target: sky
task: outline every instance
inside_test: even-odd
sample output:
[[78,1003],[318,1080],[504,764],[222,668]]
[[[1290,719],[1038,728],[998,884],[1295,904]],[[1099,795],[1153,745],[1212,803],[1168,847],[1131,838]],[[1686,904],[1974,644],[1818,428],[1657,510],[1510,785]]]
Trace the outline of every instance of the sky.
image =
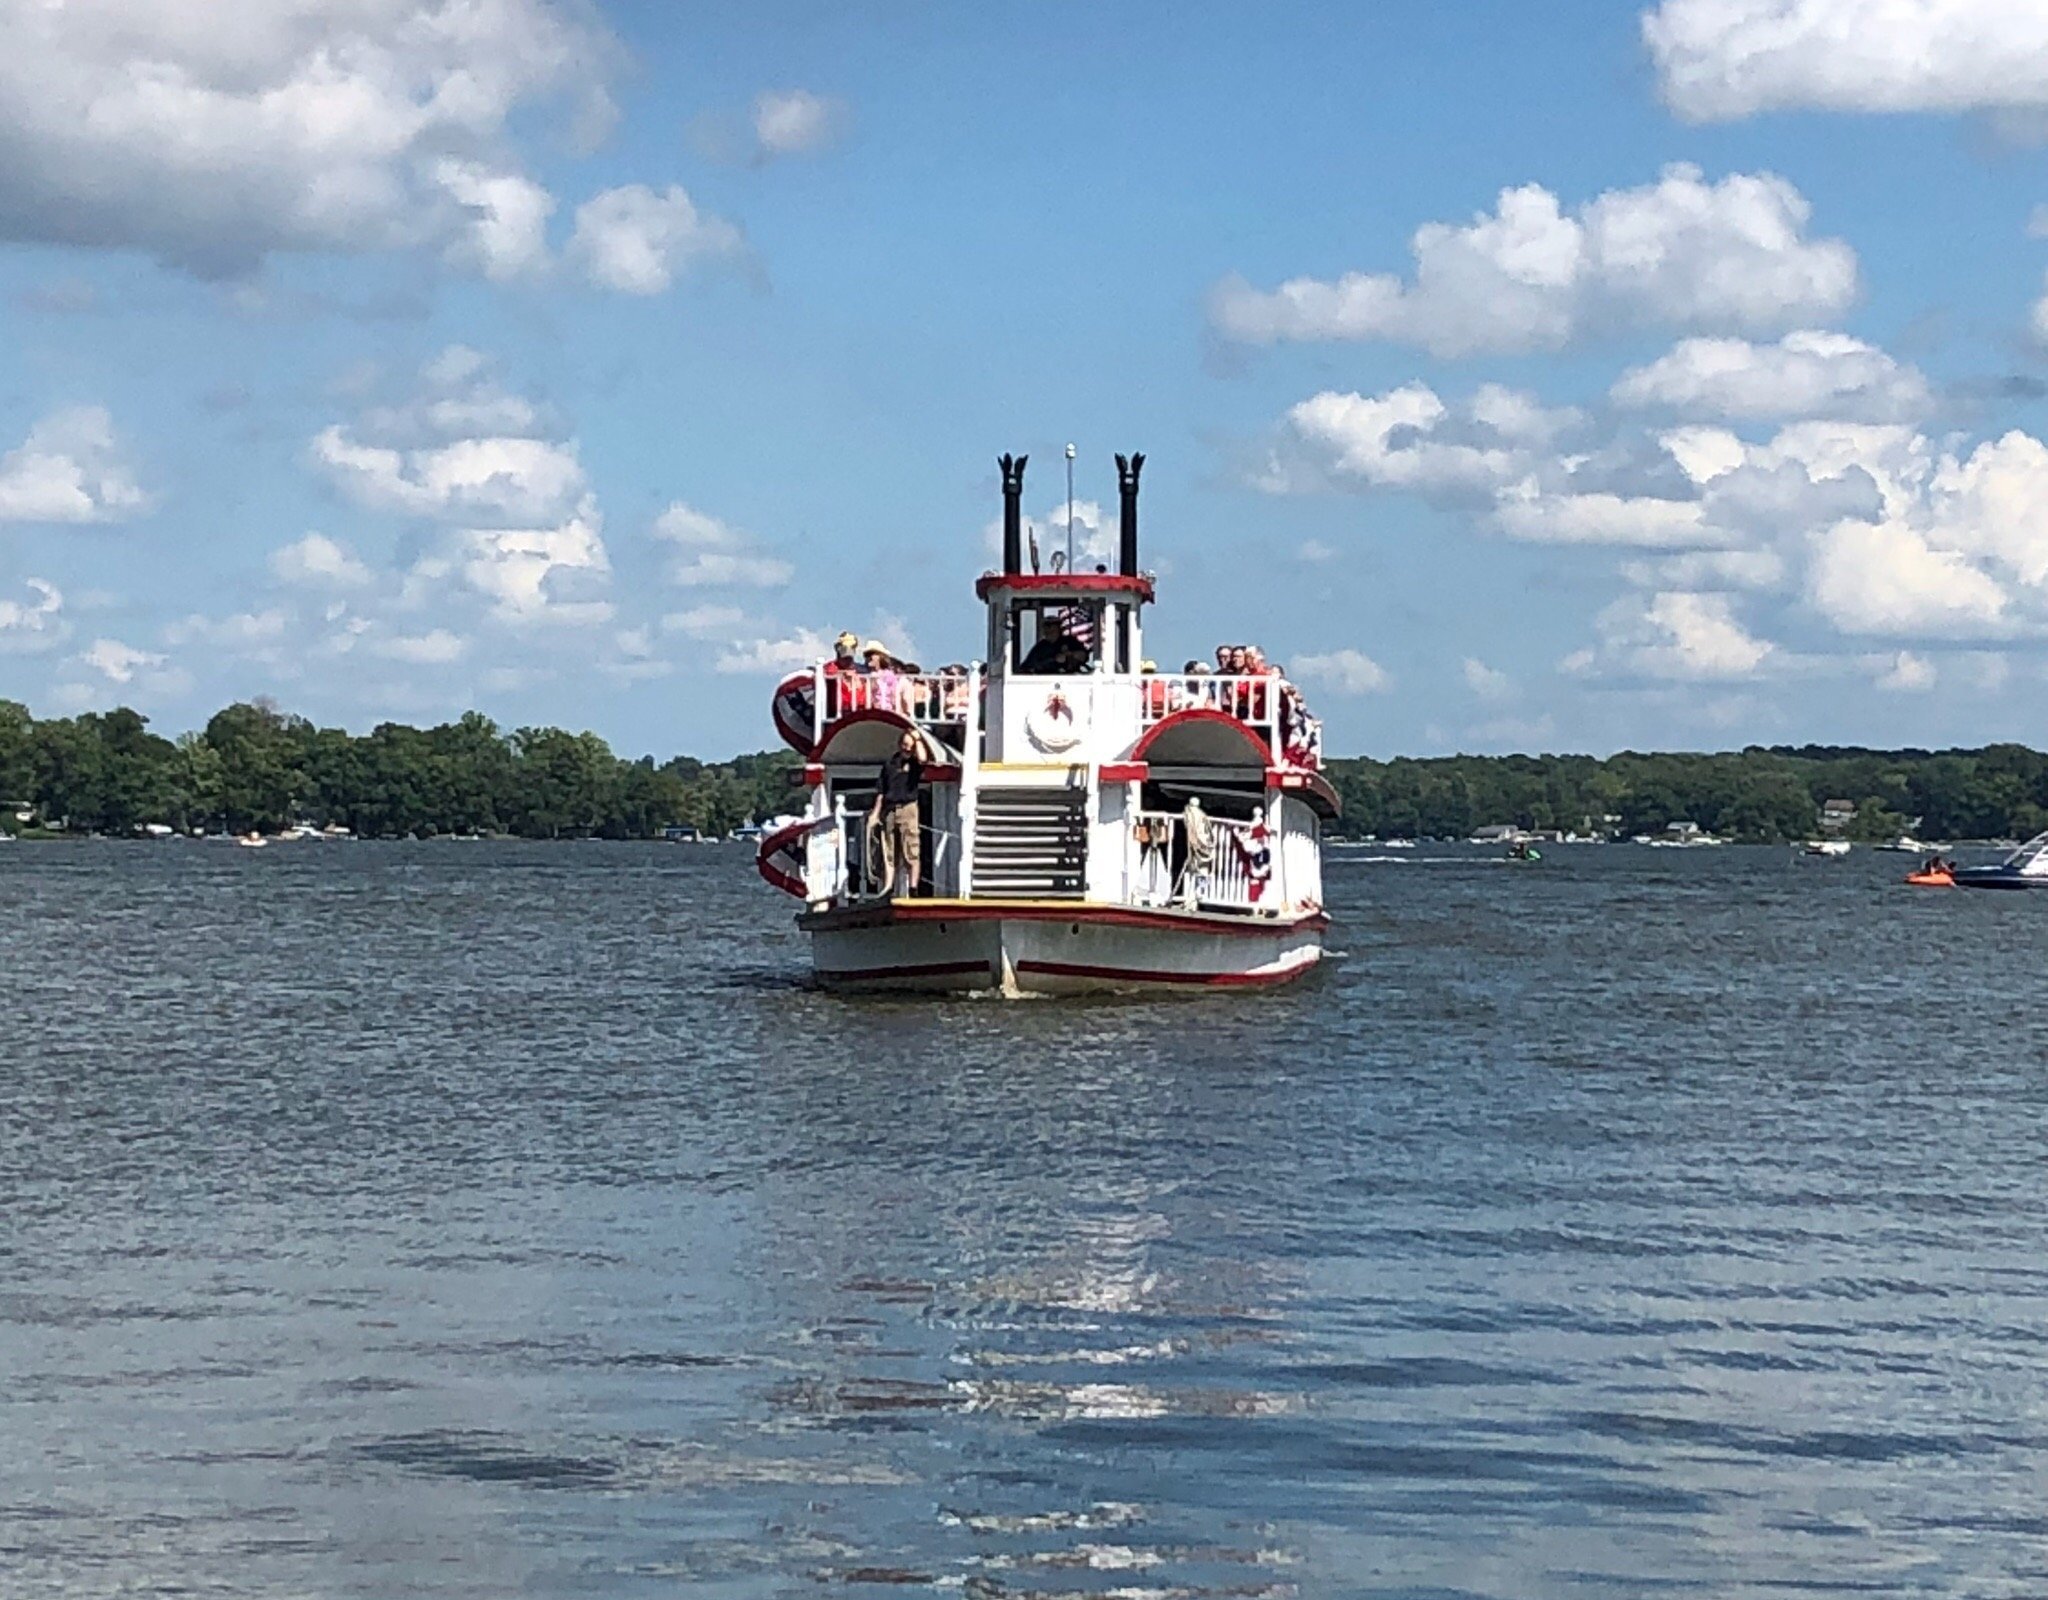
[[1029,452],[1025,511],[1047,547],[1066,540],[1063,446],[1074,443],[1080,544],[1114,540],[1114,452],[1144,451],[1143,564],[1161,579],[1146,646],[1162,665],[1255,641],[1306,687],[1336,754],[1731,748],[1748,743],[2048,744],[2048,6],[1997,0],[1495,0],[1441,4],[680,5],[629,0],[0,0],[0,693],[49,716],[130,704],[172,733],[251,696],[351,729],[460,714],[596,730],[623,753],[722,755],[771,745],[770,689],[846,627],[928,665],[973,657],[983,630],[971,583],[996,557],[1000,452]]

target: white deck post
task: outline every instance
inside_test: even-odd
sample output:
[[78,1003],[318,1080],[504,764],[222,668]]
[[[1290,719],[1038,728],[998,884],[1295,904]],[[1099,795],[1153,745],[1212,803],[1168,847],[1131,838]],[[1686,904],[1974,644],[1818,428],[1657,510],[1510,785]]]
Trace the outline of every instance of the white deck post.
[[982,699],[987,679],[986,667],[976,667],[971,672],[963,727],[960,782],[956,810],[960,854],[957,867],[957,894],[962,900],[973,896],[973,846],[976,812],[976,792],[981,761]]

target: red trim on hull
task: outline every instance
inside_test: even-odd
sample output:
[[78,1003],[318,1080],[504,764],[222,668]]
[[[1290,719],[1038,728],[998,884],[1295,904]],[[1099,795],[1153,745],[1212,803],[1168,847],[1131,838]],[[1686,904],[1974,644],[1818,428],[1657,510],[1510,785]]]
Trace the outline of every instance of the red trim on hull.
[[1317,911],[1285,919],[1252,918],[1213,913],[1168,911],[1075,902],[1071,905],[990,901],[919,901],[912,898],[879,905],[858,905],[800,915],[799,926],[817,932],[879,928],[901,923],[1009,920],[1063,922],[1252,937],[1290,934],[1303,928],[1321,932],[1329,927],[1328,915]]
[[818,969],[817,976],[825,982],[865,982],[976,974],[993,981],[993,966],[985,960],[974,960],[843,970]]
[[1316,959],[1310,958],[1270,972],[1182,973],[1166,971],[1132,969],[1066,962],[1021,960],[1015,963],[1016,973],[1079,978],[1119,983],[1222,987],[1269,985],[1288,981],[1301,975],[1316,964]]
[[1135,781],[1144,782],[1149,774],[1149,765],[1141,760],[1128,762],[1104,764],[1099,770],[1100,780],[1105,783],[1113,783]]

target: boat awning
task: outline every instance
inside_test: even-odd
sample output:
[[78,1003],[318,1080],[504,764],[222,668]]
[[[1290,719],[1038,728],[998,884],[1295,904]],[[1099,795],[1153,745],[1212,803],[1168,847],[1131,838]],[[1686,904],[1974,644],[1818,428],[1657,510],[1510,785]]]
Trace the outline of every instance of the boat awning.
[[1341,799],[1330,780],[1323,773],[1290,768],[1270,768],[1266,775],[1266,787],[1301,800],[1313,809],[1325,820],[1333,820],[1342,814]]
[[810,759],[825,766],[878,765],[893,752],[905,730],[917,735],[926,766],[957,768],[960,755],[902,714],[888,710],[868,709],[855,711],[827,725]]
[[1132,749],[1129,759],[1167,766],[1248,767],[1263,772],[1272,760],[1265,740],[1253,727],[1222,711],[1208,708],[1193,708],[1168,715],[1147,730]]

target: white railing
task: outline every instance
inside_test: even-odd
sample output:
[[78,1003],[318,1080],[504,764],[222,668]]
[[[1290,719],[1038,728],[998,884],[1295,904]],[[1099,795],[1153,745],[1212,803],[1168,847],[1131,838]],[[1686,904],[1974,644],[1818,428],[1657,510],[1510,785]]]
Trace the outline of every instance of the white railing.
[[1140,679],[1140,723],[1146,729],[1182,711],[1212,709],[1234,717],[1264,737],[1277,762],[1316,770],[1321,766],[1321,725],[1308,714],[1300,692],[1285,680],[1272,675],[1224,675],[1204,674],[1144,674]]
[[815,709],[814,738],[822,737],[825,726],[860,711],[884,711],[896,713],[919,725],[930,728],[958,728],[966,723],[980,688],[978,668],[962,673],[830,672],[821,664],[815,671],[813,702]]
[[804,877],[807,903],[813,905],[838,903],[846,894],[848,878],[844,798],[836,799],[833,812],[813,818],[806,840]]
[[1254,837],[1261,824],[1211,817],[1207,819],[1212,843],[1211,860],[1206,868],[1196,872],[1184,856],[1184,817],[1180,813],[1140,812],[1134,837],[1131,892],[1134,903],[1149,906],[1176,904],[1251,911],[1279,909],[1281,901],[1274,839]]

